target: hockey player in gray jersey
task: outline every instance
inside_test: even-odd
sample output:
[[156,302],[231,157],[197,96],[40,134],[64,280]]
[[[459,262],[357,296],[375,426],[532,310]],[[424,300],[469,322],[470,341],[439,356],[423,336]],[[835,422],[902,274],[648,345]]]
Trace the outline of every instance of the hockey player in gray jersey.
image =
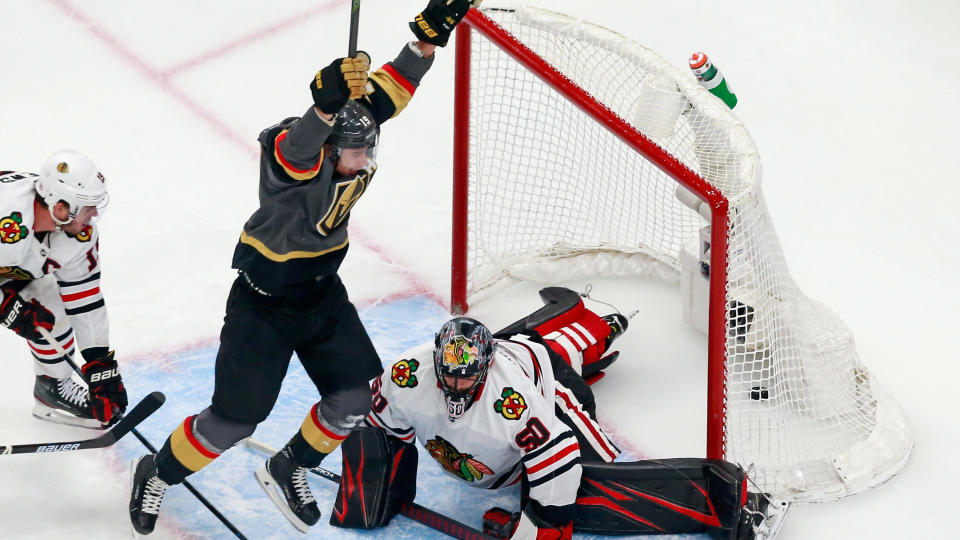
[[216,363],[213,402],[199,413],[188,417],[171,433],[157,455],[145,455],[135,463],[129,511],[134,528],[142,535],[153,531],[165,489],[204,467],[255,429],[268,416],[277,399],[292,353],[296,353],[322,399],[308,411],[299,431],[255,475],[272,500],[297,529],[306,532],[321,516],[304,477],[307,469],[319,464],[364,418],[371,408],[370,380],[382,373],[381,362],[337,273],[349,245],[347,225],[352,208],[370,186],[377,167],[375,159],[382,124],[404,110],[433,61],[435,47],[445,45],[452,30],[470,8],[469,0],[432,0],[410,25],[418,40],[405,44],[397,57],[370,74],[368,55],[336,59],[309,81],[313,103],[301,117],[290,117],[262,131],[259,192],[260,206],[244,225],[231,264],[239,273],[229,293]]
[[[89,428],[101,428],[115,420],[127,405],[126,394],[113,352],[109,346],[109,324],[100,286],[99,231],[93,220],[108,199],[104,177],[88,157],[76,151],[64,150],[53,154],[40,169],[40,173],[0,171],[0,323],[24,338],[34,359],[36,378],[34,384],[34,416],[46,420]],[[80,350],[85,361],[81,371],[88,386],[77,384],[71,377],[73,370],[53,345],[38,332],[37,326],[51,332],[60,347],[68,352]]]

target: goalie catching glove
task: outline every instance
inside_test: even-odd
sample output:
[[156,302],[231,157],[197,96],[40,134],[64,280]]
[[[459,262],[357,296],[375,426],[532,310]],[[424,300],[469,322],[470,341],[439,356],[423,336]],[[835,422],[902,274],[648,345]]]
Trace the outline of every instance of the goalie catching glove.
[[82,374],[89,387],[89,396],[92,412],[95,418],[107,426],[116,421],[125,410],[128,404],[126,392],[117,364],[114,358],[114,351],[109,351],[105,356],[86,362],[81,369]]
[[321,111],[327,114],[336,114],[344,105],[348,99],[359,99],[367,94],[368,72],[370,68],[370,58],[368,54],[358,50],[356,58],[342,58],[335,60],[329,65],[317,72],[315,79],[311,81],[310,88],[314,103]]
[[44,337],[34,328],[41,327],[52,332],[55,319],[53,314],[37,300],[33,298],[29,303],[12,288],[4,287],[0,292],[0,324],[9,328],[22,337],[34,342],[44,343]]
[[501,508],[495,507],[484,513],[483,520],[483,533],[500,538],[508,538],[512,540],[570,540],[572,536],[572,522],[561,526],[554,526],[543,522],[535,516],[531,518],[527,512],[519,512],[511,513]]
[[470,7],[478,7],[481,0],[430,0],[426,8],[408,24],[418,40],[437,46],[444,47],[448,42],[451,32],[462,19]]

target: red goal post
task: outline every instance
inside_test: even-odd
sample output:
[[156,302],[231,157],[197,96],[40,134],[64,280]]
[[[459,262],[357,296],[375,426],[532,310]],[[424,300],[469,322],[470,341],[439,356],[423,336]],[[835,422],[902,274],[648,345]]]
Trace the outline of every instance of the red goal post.
[[[456,313],[466,313],[470,298],[531,261],[564,264],[586,253],[639,255],[679,272],[678,248],[701,228],[709,237],[707,431],[707,456],[758,466],[756,477],[764,489],[793,500],[825,500],[855,493],[888,479],[905,464],[913,442],[896,402],[886,396],[860,363],[845,325],[824,307],[804,297],[790,279],[760,192],[760,164],[752,140],[730,111],[686,74],[677,70],[651,52],[610,31],[550,11],[508,6],[471,9],[456,32],[453,224],[451,309]],[[565,178],[566,170],[539,170],[584,147],[617,163],[627,187],[615,187],[617,199],[588,202],[591,213],[625,215],[579,237],[582,220],[570,227],[570,208],[539,208],[536,202],[578,182],[571,199],[615,175],[581,170]],[[679,203],[667,183],[679,184],[706,204],[694,210]],[[751,389],[763,388],[764,400],[751,399]],[[609,60],[603,70],[593,64]],[[649,217],[653,225],[635,223]],[[610,79],[624,79],[619,88]]]

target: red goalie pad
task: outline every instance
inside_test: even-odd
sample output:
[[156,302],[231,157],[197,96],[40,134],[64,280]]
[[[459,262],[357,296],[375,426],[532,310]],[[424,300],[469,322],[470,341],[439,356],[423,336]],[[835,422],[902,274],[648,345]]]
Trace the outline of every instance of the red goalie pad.
[[[610,363],[613,357],[602,358],[610,340],[611,328],[608,322],[598,315],[585,307],[583,300],[575,291],[561,287],[548,287],[538,291],[545,306],[523,319],[498,332],[495,337],[505,337],[510,334],[522,331],[534,331],[541,336],[549,347],[579,374],[585,377],[592,375]],[[599,368],[597,363],[605,363]]]

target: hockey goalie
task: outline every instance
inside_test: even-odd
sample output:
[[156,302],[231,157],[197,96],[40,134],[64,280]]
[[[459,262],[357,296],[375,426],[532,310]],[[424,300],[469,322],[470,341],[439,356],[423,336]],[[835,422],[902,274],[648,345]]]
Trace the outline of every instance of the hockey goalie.
[[483,531],[495,537],[517,539],[569,539],[574,531],[610,535],[706,533],[717,539],[771,539],[781,527],[787,506],[759,493],[750,493],[744,469],[727,462],[697,458],[615,462],[619,452],[597,423],[593,394],[587,381],[596,381],[619,355],[608,348],[627,327],[627,318],[617,313],[602,317],[586,308],[578,294],[566,288],[550,287],[539,291],[546,306],[495,334],[474,318],[458,317],[445,323],[432,341],[406,351],[373,385],[373,406],[365,427],[351,434],[343,444],[343,475],[330,523],[336,527],[369,528],[385,526],[403,503],[414,500],[419,443],[447,474],[473,487],[493,489],[521,483],[520,512],[493,508],[483,515]]

